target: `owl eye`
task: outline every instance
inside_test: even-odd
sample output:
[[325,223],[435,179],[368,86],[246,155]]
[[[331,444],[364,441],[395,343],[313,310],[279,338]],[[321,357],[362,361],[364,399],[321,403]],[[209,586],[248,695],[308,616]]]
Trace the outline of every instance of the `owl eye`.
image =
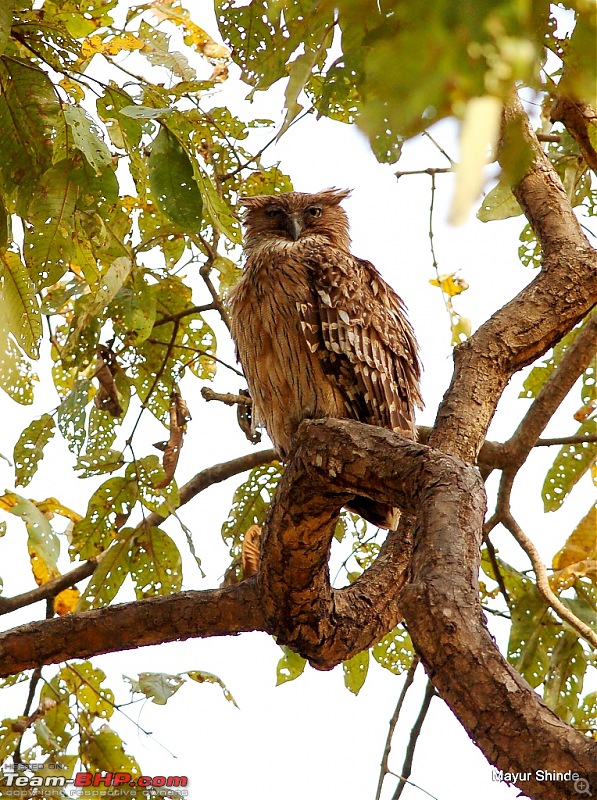
[[322,213],[322,208],[319,206],[312,206],[308,207],[307,212],[311,217],[316,218],[320,217]]
[[282,210],[278,207],[272,207],[267,209],[266,213],[268,217],[273,219],[279,216],[282,212]]

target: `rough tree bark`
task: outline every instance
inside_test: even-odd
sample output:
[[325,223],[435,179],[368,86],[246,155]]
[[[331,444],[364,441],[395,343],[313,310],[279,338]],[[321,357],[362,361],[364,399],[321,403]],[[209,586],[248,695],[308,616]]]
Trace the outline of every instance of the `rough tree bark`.
[[[569,769],[595,781],[596,746],[553,714],[499,652],[486,627],[480,605],[477,580],[485,498],[482,481],[474,465],[502,391],[513,374],[550,348],[591,310],[597,300],[597,255],[585,239],[557,176],[542,151],[518,102],[505,111],[505,138],[513,128],[521,131],[532,158],[514,190],[543,248],[543,268],[534,280],[455,351],[454,375],[425,446],[388,432],[351,422],[332,420],[303,423],[297,437],[296,447],[271,508],[265,529],[260,572],[255,577],[227,589],[193,592],[132,603],[22,626],[0,636],[0,675],[53,662],[185,638],[265,630],[294,647],[320,669],[328,669],[374,643],[404,617],[417,650],[436,689],[492,764],[505,772],[522,773],[543,769],[564,773]],[[375,564],[351,586],[340,590],[331,589],[327,563],[334,525],[340,508],[356,492],[400,507],[404,511],[399,531],[389,534]],[[556,800],[577,797],[572,781],[538,781],[533,777],[516,783],[529,797]]]

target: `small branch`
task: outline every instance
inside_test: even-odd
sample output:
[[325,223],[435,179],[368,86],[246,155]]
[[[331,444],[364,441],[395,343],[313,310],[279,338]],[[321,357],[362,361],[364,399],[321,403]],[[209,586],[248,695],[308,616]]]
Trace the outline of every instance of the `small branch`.
[[[196,474],[193,478],[180,488],[180,508],[204,490],[215,484],[260,465],[276,460],[277,454],[273,448],[250,453],[235,459],[214,465]],[[92,574],[99,561],[107,551],[91,560],[33,590],[11,598],[0,597],[0,615],[6,614],[44,599],[53,598],[64,589],[75,585]],[[149,527],[156,527],[163,523],[170,515],[162,516],[152,511],[137,527],[137,531]]]
[[559,143],[561,140],[561,136],[558,134],[548,134],[537,132],[536,134],[538,141],[543,142]]
[[566,622],[595,649],[597,649],[597,632],[583,622],[561,602],[559,598],[552,590],[549,584],[547,572],[538,552],[530,538],[526,535],[508,510],[502,513],[501,522],[510,532],[529,557],[536,575],[537,588],[549,606],[553,608],[562,620]]
[[[597,171],[597,150],[594,145],[594,135],[597,131],[597,113],[589,104],[578,100],[570,96],[563,95],[558,98],[551,108],[550,118],[552,122],[558,121],[562,123],[576,142],[586,163],[593,171]],[[591,138],[591,128],[593,133]]]
[[213,302],[203,305],[195,306],[172,315],[161,318],[154,323],[154,328],[170,322],[177,322],[184,317],[201,313],[210,310],[217,310],[217,308]]
[[564,446],[573,444],[592,443],[597,442],[597,435],[591,435],[576,435],[567,437],[555,438],[538,439],[533,447],[557,446],[555,445]]
[[413,682],[416,669],[420,661],[417,655],[415,655],[406,675],[405,681],[403,686],[395,709],[389,724],[389,729],[380,766],[380,774],[376,793],[375,800],[380,800],[383,783],[385,776],[389,773],[388,762],[393,736],[407,692]]
[[10,598],[0,597],[0,615],[6,614],[39,601],[54,597],[66,588],[73,586],[91,575],[97,566],[97,558],[93,558],[80,565],[71,571],[65,574],[53,579],[33,590]]
[[436,692],[432,683],[428,680],[422,705],[414,725],[412,729],[408,744],[402,769],[399,778],[400,782],[395,791],[392,800],[399,800],[402,794],[412,770],[412,764],[417,741],[421,732],[422,726],[428,712],[432,698],[435,696]]
[[450,173],[454,171],[454,167],[449,167],[443,168],[437,167],[439,168],[428,168],[416,170],[412,170],[396,171],[394,174],[398,179],[404,176],[408,176],[425,174],[433,177],[438,174]]
[[250,407],[252,404],[251,397],[229,393],[220,394],[208,387],[203,387],[201,390],[201,394],[204,400],[209,401],[215,400],[223,403],[229,406],[240,405]]

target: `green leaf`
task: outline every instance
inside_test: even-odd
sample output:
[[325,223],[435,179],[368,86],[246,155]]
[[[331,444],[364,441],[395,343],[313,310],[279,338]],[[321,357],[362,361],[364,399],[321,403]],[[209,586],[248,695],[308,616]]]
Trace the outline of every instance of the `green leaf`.
[[[104,554],[94,571],[88,584],[77,605],[76,612],[108,606],[113,601],[130,571],[130,556],[131,540],[135,530],[131,528],[126,528],[120,531],[117,539]],[[81,536],[81,529],[76,533]],[[92,545],[88,541],[87,546]]]
[[94,557],[107,548],[114,537],[114,530],[117,523],[121,526],[130,514],[138,499],[138,490],[135,482],[123,477],[112,477],[103,483],[94,493],[89,501],[86,516],[74,525],[72,532],[71,550],[83,559]]
[[149,161],[149,178],[151,190],[158,206],[169,219],[188,233],[199,233],[201,228],[203,200],[194,176],[193,166],[185,150],[177,139],[166,127],[162,126],[158,135],[152,145]]
[[394,674],[399,675],[406,671],[411,665],[414,654],[414,649],[409,635],[403,625],[399,625],[379,641],[372,649],[372,654],[374,658],[380,665]]
[[39,341],[42,335],[42,325],[39,304],[35,294],[35,288],[32,283],[29,274],[18,253],[8,251],[0,252],[0,301],[6,326],[21,347],[29,357],[37,359],[39,355]]
[[37,470],[39,462],[43,457],[43,449],[54,435],[55,422],[50,414],[43,414],[40,418],[31,422],[21,433],[14,449],[13,459],[15,464],[16,484],[24,487],[28,485]]
[[37,184],[40,177],[52,164],[52,142],[56,131],[60,126],[61,111],[52,82],[42,70],[16,58],[4,59],[0,63],[0,154],[0,188],[4,188],[4,197],[12,197],[16,194],[18,213],[24,213],[32,195],[38,191]]
[[307,663],[306,659],[296,653],[286,646],[280,646],[283,654],[277,665],[276,672],[276,685],[278,686],[286,682],[294,680],[300,676],[303,672]]
[[270,464],[257,467],[252,470],[247,479],[235,490],[232,506],[228,516],[222,527],[222,538],[230,545],[230,552],[233,560],[240,558],[244,536],[248,528],[252,525],[263,525],[273,495],[281,477],[281,466],[277,461]]
[[365,650],[347,661],[343,662],[343,667],[344,681],[345,685],[353,694],[357,695],[363,686],[367,676],[369,665],[369,651]]
[[[566,445],[561,448],[546,476],[542,489],[542,497],[545,511],[555,511],[560,507],[575,485],[596,460],[597,456],[597,447],[595,443],[583,442],[584,443]],[[590,419],[583,422],[574,435],[579,436],[589,436],[595,433],[595,419]]]
[[535,398],[543,386],[560,362],[567,350],[571,346],[582,329],[585,322],[584,321],[567,334],[553,349],[546,357],[543,362],[533,367],[523,384],[523,389],[518,397],[525,398]]
[[26,718],[4,718],[0,724],[0,760],[3,764],[9,756],[15,752],[22,735],[22,724]]
[[120,772],[129,773],[133,776],[139,776],[141,771],[135,759],[125,753],[123,742],[116,732],[107,725],[103,725],[98,734],[91,729],[86,733],[84,743],[84,751],[86,755],[86,766],[93,771],[102,771],[111,773]]
[[57,408],[57,424],[71,451],[78,455],[82,449],[85,439],[85,409],[90,399],[91,379],[76,380],[73,388]]
[[180,500],[176,481],[171,481],[166,487],[158,488],[165,477],[165,472],[157,455],[150,455],[132,462],[127,468],[126,476],[129,480],[136,481],[139,492],[139,499],[148,510],[166,516],[178,507]]
[[28,534],[28,547],[31,560],[40,559],[50,570],[55,568],[60,549],[60,543],[58,537],[53,531],[47,518],[42,512],[32,501],[12,492],[4,495],[4,499],[11,501],[10,512],[19,517],[25,522]]
[[193,166],[195,178],[199,186],[206,210],[209,215],[214,226],[225,234],[229,240],[236,244],[240,244],[242,240],[242,234],[239,222],[232,210],[218,194],[209,176],[199,169],[194,161]]
[[169,37],[164,33],[145,21],[141,21],[138,33],[139,38],[146,43],[143,53],[151,64],[165,68],[184,80],[191,81],[196,78],[196,73],[182,53],[171,49]]
[[129,105],[120,109],[120,114],[131,119],[160,119],[173,113],[172,109],[167,107],[161,108],[156,108],[139,105]]
[[21,404],[26,405],[33,403],[33,383],[39,379],[32,371],[31,364],[23,355],[21,350],[9,336],[8,332],[4,327],[4,320],[0,318],[0,386],[12,399]]
[[553,651],[544,687],[543,701],[565,721],[570,723],[580,704],[580,697],[583,686],[583,680],[587,667],[587,656],[575,633],[566,631],[562,635]]
[[144,528],[135,538],[131,551],[131,575],[135,584],[135,594],[137,599],[174,593],[181,590],[182,582],[182,561],[180,553],[175,543],[168,534],[156,527]]
[[26,228],[24,251],[26,263],[35,275],[39,276],[38,289],[55,283],[64,274],[73,251],[73,217],[78,191],[78,187],[73,173],[74,167],[72,159],[64,159],[46,171],[43,175],[29,205],[28,214],[30,225]]
[[500,220],[521,215],[523,212],[518,202],[512,192],[509,182],[501,180],[486,194],[476,217],[483,222]]
[[109,449],[102,448],[98,450],[87,450],[85,454],[79,457],[74,468],[81,471],[79,477],[84,478],[102,474],[114,472],[122,467],[125,464],[122,452]]
[[127,151],[130,155],[139,145],[143,131],[143,125],[133,115],[125,113],[125,109],[130,108],[137,109],[142,107],[134,106],[132,97],[111,81],[109,86],[105,88],[104,93],[96,102],[97,111],[107,130],[113,144],[116,148]]
[[156,295],[149,284],[145,281],[142,274],[135,270],[131,277],[131,286],[126,286],[121,289],[109,306],[107,314],[113,321],[116,334],[123,340],[137,345],[146,340],[152,332],[156,317]]
[[[67,342],[62,351],[61,356],[64,362],[68,362],[75,348],[80,345],[81,332],[91,324],[97,329],[96,320],[101,319],[106,308],[127,280],[133,266],[130,258],[123,256],[114,260],[105,273],[100,278],[98,285],[91,287],[92,293],[81,300],[85,300],[81,312],[77,314],[75,323],[71,328]],[[94,346],[97,337],[93,341]]]
[[111,155],[106,145],[100,137],[99,130],[94,122],[81,106],[67,105],[63,108],[64,116],[73,140],[74,147],[83,153],[87,161],[98,176],[106,167],[112,166]]
[[0,6],[0,55],[4,52],[9,42],[11,27],[13,19],[14,0],[5,0]]

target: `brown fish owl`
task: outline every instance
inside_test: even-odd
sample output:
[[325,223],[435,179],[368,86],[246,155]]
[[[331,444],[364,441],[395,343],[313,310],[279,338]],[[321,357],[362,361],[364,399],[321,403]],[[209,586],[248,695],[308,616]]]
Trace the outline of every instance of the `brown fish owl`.
[[[254,426],[264,426],[281,457],[286,458],[291,450],[292,440],[302,420],[327,417],[353,419],[415,437],[414,410],[422,404],[419,389],[420,366],[416,341],[402,302],[372,264],[351,254],[347,214],[339,205],[351,192],[329,189],[315,194],[292,193],[242,198],[244,208],[246,266],[243,275],[229,296],[231,330],[252,398]],[[394,527],[398,516],[395,508],[358,496],[347,506],[380,527]]]

